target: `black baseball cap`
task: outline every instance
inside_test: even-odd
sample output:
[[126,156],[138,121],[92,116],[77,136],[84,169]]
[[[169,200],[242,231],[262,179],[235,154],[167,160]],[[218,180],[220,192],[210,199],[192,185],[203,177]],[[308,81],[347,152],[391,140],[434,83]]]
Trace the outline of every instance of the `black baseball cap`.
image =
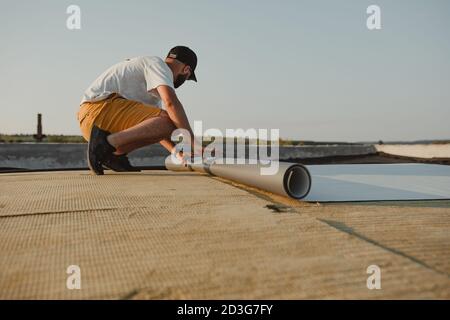
[[197,79],[195,74],[194,71],[197,65],[197,57],[195,53],[189,48],[185,46],[176,46],[170,50],[167,56],[167,57],[175,59],[190,66],[192,71],[191,75],[188,80],[193,80],[193,81],[197,82]]

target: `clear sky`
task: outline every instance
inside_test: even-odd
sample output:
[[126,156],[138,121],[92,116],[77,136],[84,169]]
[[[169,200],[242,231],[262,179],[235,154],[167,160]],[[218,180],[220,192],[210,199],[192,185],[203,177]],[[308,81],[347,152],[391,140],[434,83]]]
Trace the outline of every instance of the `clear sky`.
[[[313,0],[309,1],[225,0],[164,1],[156,0],[98,1],[76,0],[10,1],[0,0],[0,133],[33,133],[36,129],[36,113],[42,113],[45,134],[80,134],[76,114],[83,91],[107,67],[126,58],[143,55],[165,56],[170,48],[176,45],[187,45],[196,51],[199,59],[197,70],[198,83],[189,82],[177,90],[191,122],[202,119],[204,128],[279,128],[281,137],[311,140],[336,140],[340,141],[385,140],[450,139],[450,0],[370,0]],[[381,9],[381,30],[369,31],[366,26],[366,7],[376,3]],[[66,9],[71,3],[81,7],[81,30],[66,29]]]

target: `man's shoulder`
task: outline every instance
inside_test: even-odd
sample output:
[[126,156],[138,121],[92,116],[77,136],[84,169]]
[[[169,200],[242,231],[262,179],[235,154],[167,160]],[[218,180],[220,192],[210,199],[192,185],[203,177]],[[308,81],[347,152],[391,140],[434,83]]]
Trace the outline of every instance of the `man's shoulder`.
[[144,63],[143,64],[144,68],[148,70],[149,74],[153,74],[164,75],[168,77],[172,77],[172,73],[171,70],[167,64],[164,60],[157,56],[144,56],[143,58]]
[[126,65],[128,64],[145,66],[158,65],[166,65],[165,61],[159,57],[157,56],[136,56],[138,57],[128,58],[116,64],[119,66],[120,65]]
[[143,60],[149,64],[165,64],[165,61],[161,58],[157,56],[141,56],[143,57],[138,57]]

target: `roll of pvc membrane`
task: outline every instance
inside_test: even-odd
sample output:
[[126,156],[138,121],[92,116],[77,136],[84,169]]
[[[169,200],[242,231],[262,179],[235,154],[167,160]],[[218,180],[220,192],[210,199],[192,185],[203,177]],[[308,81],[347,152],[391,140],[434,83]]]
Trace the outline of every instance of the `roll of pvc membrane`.
[[[306,167],[300,164],[275,161],[271,161],[266,164],[246,164],[224,163],[217,163],[213,159],[204,161],[200,163],[193,163],[186,166],[173,163],[170,156],[166,158],[165,162],[167,170],[178,171],[193,171],[207,173],[216,176],[234,181],[264,190],[297,199],[302,199],[308,194],[311,188],[311,177],[309,172]],[[278,167],[278,169],[275,174],[266,175],[262,174],[262,169],[270,167]]]

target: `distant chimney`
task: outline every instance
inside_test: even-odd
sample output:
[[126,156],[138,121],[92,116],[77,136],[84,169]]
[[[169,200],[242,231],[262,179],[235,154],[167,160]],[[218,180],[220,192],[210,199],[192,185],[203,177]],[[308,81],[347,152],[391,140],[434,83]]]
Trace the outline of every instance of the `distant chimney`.
[[40,114],[37,114],[37,134],[36,134],[33,136],[37,142],[41,142],[46,136],[42,134],[42,114],[38,113]]

